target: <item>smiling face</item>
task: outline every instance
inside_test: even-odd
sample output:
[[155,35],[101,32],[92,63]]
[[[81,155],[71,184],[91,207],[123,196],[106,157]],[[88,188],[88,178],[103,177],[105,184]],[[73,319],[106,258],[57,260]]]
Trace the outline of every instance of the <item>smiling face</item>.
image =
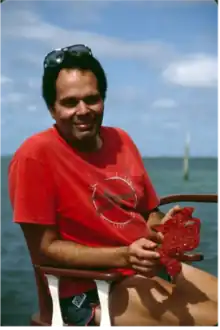
[[56,125],[62,136],[70,143],[76,145],[85,146],[85,147],[90,145],[94,147],[99,144],[99,131],[103,119],[104,103],[98,90],[97,80],[94,74],[89,71],[81,71],[77,69],[62,69],[59,74],[56,83],[56,100],[53,109],[50,110],[52,117],[56,120]]

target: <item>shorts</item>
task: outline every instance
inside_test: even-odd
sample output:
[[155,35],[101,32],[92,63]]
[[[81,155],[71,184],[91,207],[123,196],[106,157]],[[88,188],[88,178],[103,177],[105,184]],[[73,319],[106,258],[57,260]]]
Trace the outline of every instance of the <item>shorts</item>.
[[172,278],[171,277],[167,272],[165,268],[166,267],[162,267],[158,275],[157,276],[169,282],[170,283],[172,282]]
[[97,291],[98,290],[94,289],[92,290],[82,294],[75,296],[74,296],[67,298],[60,299],[60,304],[63,320],[66,324],[76,326],[95,326],[94,319],[95,311],[96,307],[100,305]]

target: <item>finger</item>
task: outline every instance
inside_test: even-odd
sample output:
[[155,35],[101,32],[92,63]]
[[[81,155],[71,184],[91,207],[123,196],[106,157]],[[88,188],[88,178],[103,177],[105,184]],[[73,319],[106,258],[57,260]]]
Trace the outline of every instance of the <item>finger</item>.
[[[155,245],[155,243],[159,244],[163,242],[163,235],[160,235],[159,233],[152,231],[151,231],[148,236],[147,239],[149,241],[153,241],[151,242]],[[158,246],[157,245],[155,246],[154,247]]]
[[156,233],[158,234],[158,236],[161,241],[161,243],[162,243],[164,239],[164,235],[160,232]]
[[182,210],[182,208],[178,205],[175,206],[168,211],[169,216],[171,216],[176,215],[174,214]]
[[131,257],[130,259],[130,263],[133,265],[144,267],[152,267],[159,266],[160,264],[160,260],[158,259],[143,259],[136,257]]
[[173,212],[177,212],[183,209],[182,208],[180,205],[176,205],[170,210],[173,210]]
[[[151,249],[151,250],[156,248],[158,246],[158,242],[156,242],[155,243],[156,239],[158,241],[159,237],[159,235],[157,239],[157,233],[152,232],[152,235],[150,232],[147,238],[141,238],[138,245],[139,248]],[[155,241],[153,241],[154,239]]]
[[166,213],[165,218],[170,218],[171,217],[181,209],[180,206],[176,205],[178,206],[176,206],[172,208]]
[[180,261],[183,262],[193,262],[200,261],[204,260],[204,256],[202,254],[198,253],[196,254],[186,254],[176,255],[175,258]]
[[133,256],[138,258],[139,259],[144,259],[149,260],[147,259],[155,260],[153,259],[158,260],[160,258],[160,254],[158,252],[149,250],[140,249],[137,251],[133,254],[132,254]]
[[166,221],[172,217],[173,215],[183,209],[178,205],[177,205],[175,206],[168,211],[162,220],[162,223],[166,222]]
[[143,267],[134,265],[132,268],[138,273],[142,275],[150,278],[155,276],[156,274],[156,270],[155,270],[151,268]]

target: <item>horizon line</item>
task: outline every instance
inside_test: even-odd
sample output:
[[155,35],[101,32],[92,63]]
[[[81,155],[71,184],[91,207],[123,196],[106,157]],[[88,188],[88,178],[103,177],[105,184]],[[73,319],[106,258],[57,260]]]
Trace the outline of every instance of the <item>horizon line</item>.
[[[175,158],[182,159],[185,157],[178,155],[163,155],[151,156],[143,155],[143,156],[141,155],[142,158]],[[203,158],[208,159],[206,158],[211,158],[218,159],[218,155],[214,156],[209,155],[205,156],[207,155],[193,155],[189,157],[189,161],[191,159]],[[15,154],[13,153],[11,154],[1,154],[1,157],[11,157]]]

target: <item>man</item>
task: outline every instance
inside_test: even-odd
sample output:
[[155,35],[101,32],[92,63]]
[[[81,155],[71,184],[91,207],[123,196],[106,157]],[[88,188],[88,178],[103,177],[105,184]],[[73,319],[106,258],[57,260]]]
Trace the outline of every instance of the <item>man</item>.
[[[14,221],[20,224],[25,236],[39,254],[42,261],[57,266],[83,268],[97,268],[116,269],[129,276],[119,283],[113,285],[110,298],[110,311],[112,323],[116,325],[213,325],[217,322],[217,288],[216,279],[210,275],[183,264],[182,273],[177,277],[175,287],[170,283],[160,264],[160,255],[154,250],[164,237],[154,233],[151,229],[152,225],[159,222],[163,216],[158,209],[159,201],[136,146],[126,132],[118,128],[103,127],[102,124],[107,86],[106,75],[100,63],[94,58],[90,49],[82,45],[75,45],[62,49],[53,51],[45,57],[42,88],[44,100],[55,122],[54,126],[27,139],[16,152],[9,167],[9,184],[10,196],[14,212]],[[60,297],[63,316],[66,322],[74,325],[99,324],[100,312],[99,307],[93,307],[99,303],[93,281],[79,281],[61,280]],[[163,219],[165,221],[179,210],[178,206],[169,211]],[[77,307],[76,301],[80,302],[81,308]]]

